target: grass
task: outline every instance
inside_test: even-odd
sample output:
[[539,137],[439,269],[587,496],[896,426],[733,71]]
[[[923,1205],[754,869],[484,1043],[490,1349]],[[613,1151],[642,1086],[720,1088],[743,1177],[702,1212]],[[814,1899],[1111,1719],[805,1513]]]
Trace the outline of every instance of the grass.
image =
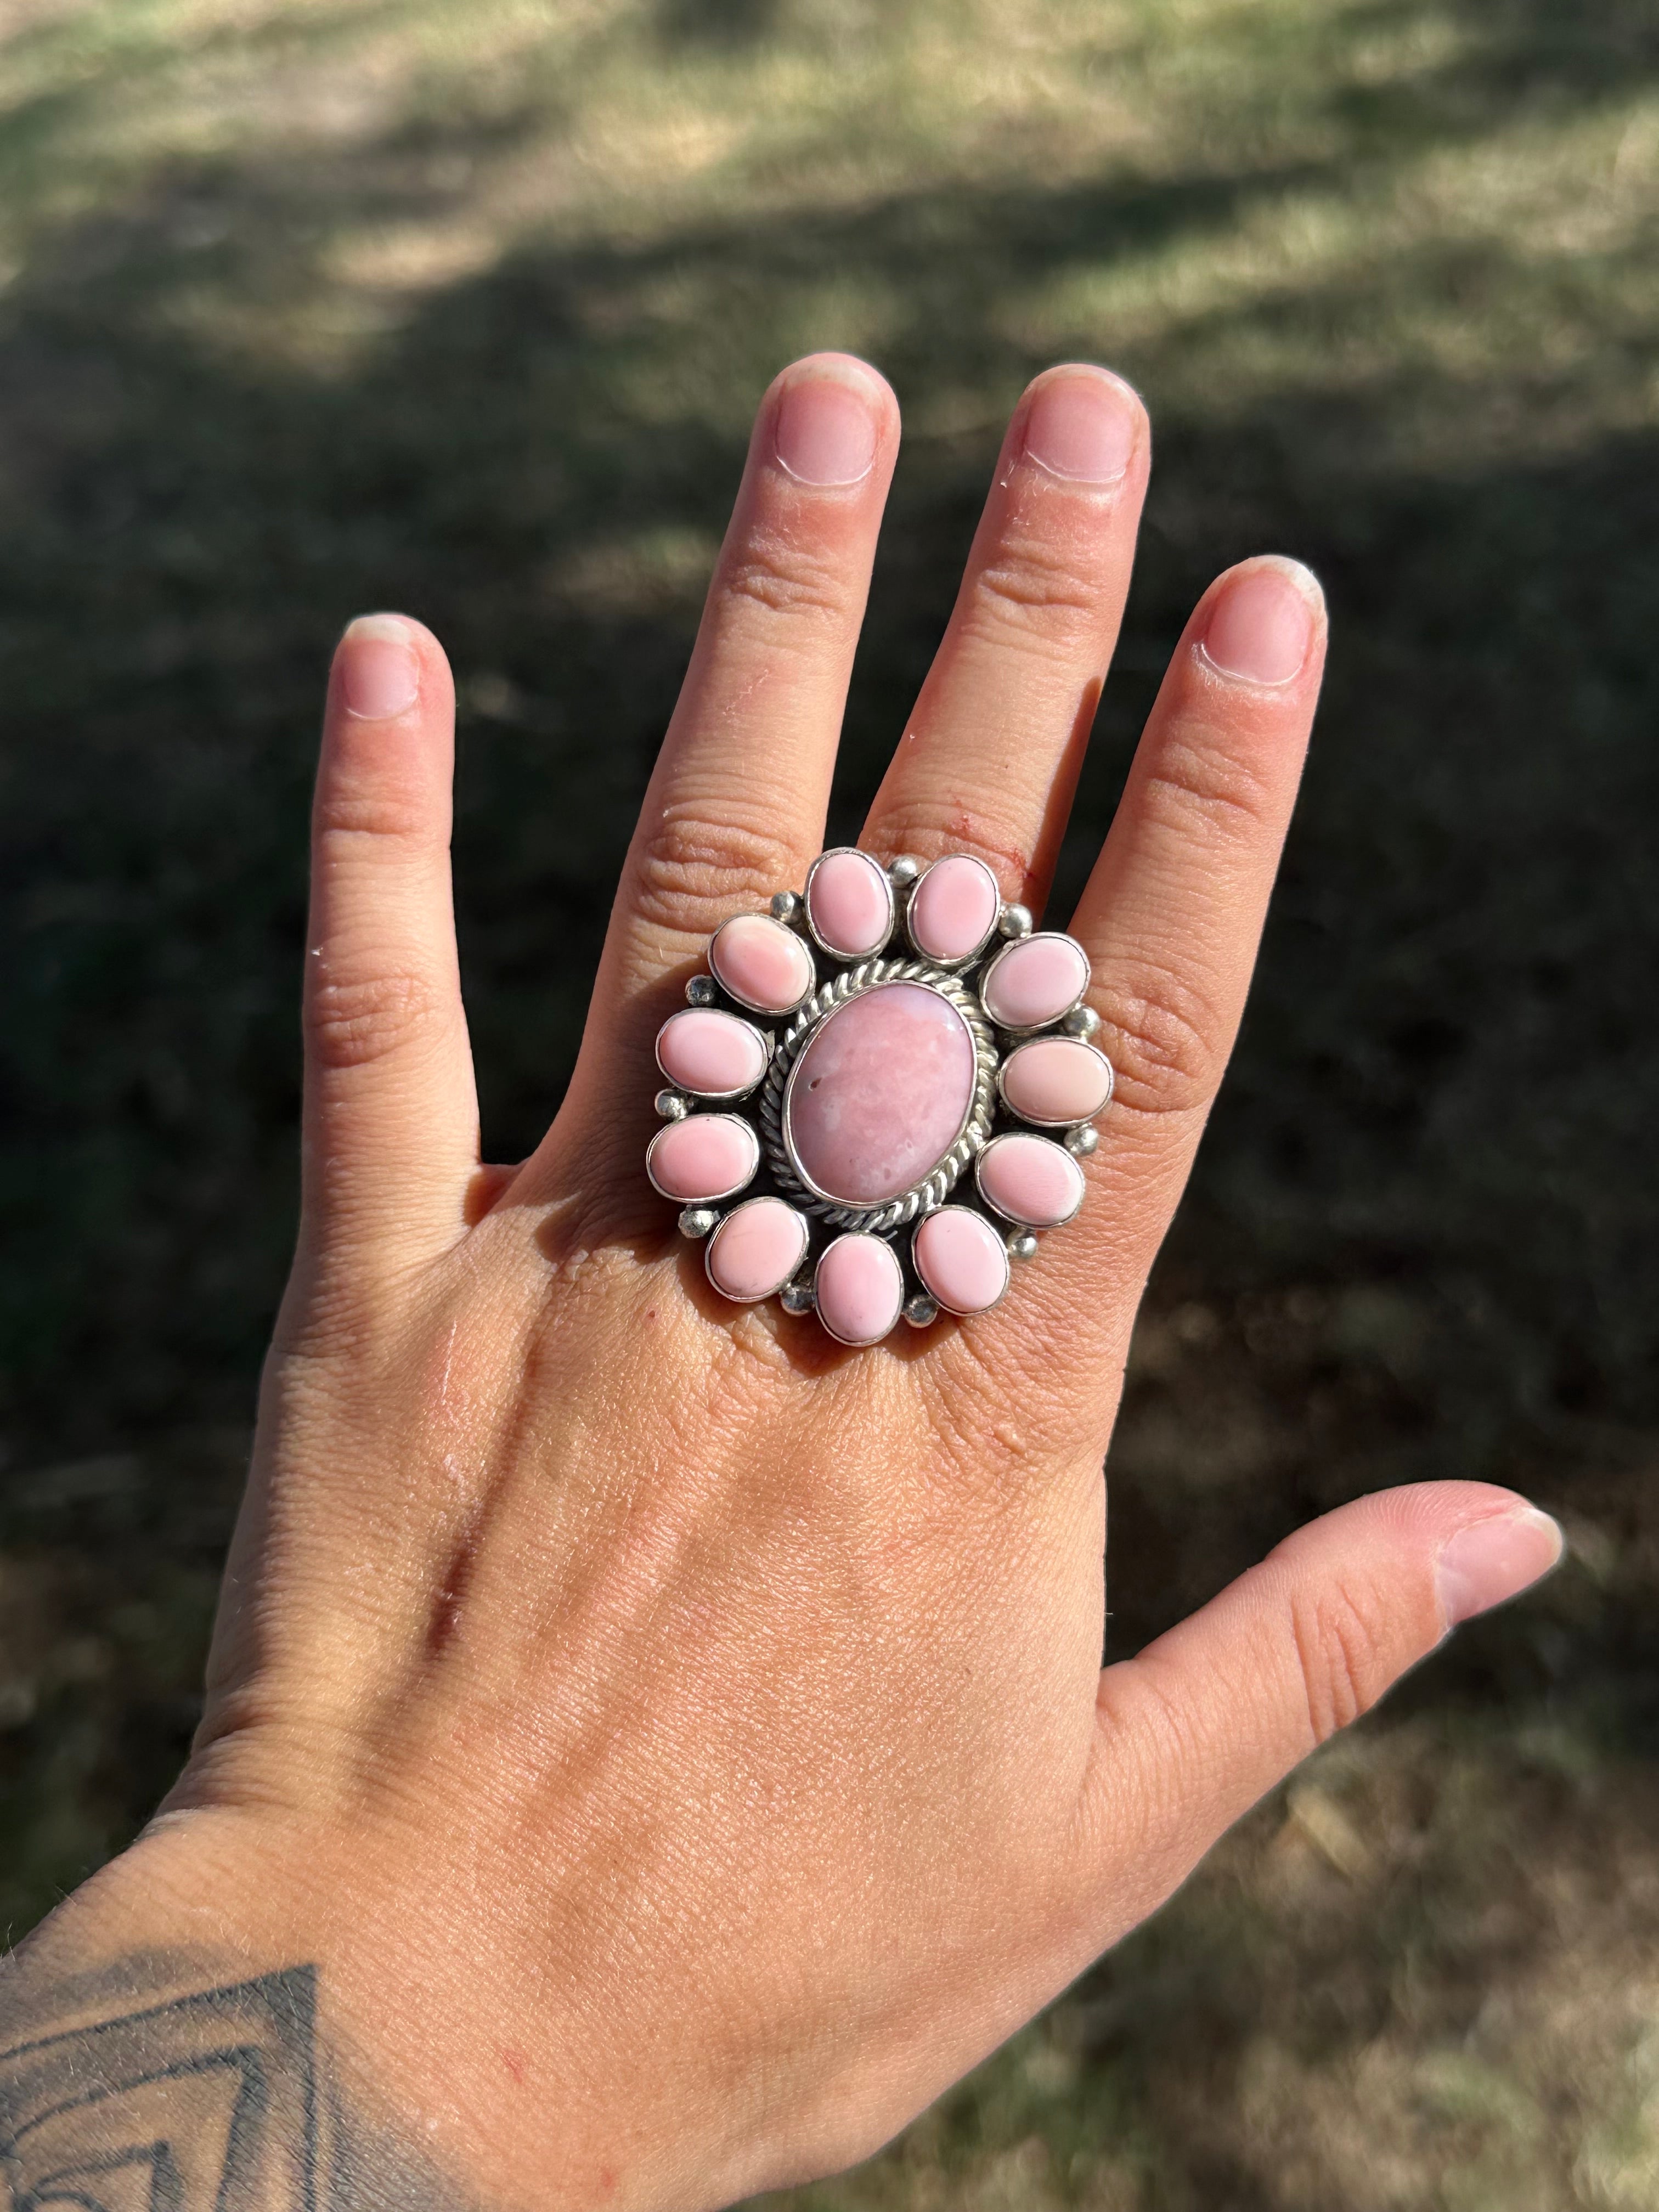
[[1472,1635],[1229,1841],[1170,1910],[879,2161],[802,2205],[1552,2212],[1652,2203],[1659,2150],[1659,1909],[1651,1856],[1659,1563],[1644,1485],[1656,1455],[1659,1064],[1651,1013],[1659,432],[1659,30],[1643,0],[14,0],[0,16],[0,1917],[15,1934],[133,1830],[181,1753],[259,1354],[290,1237],[306,787],[325,653],[349,611],[406,605],[446,637],[461,681],[459,918],[490,1151],[525,1149],[558,1097],[628,820],[671,703],[757,394],[781,359],[817,343],[867,351],[899,389],[908,436],[847,732],[838,827],[854,824],[937,636],[1006,408],[1035,368],[1068,353],[1110,360],[1147,393],[1160,448],[1137,586],[1062,870],[1061,908],[1109,817],[1133,735],[1185,611],[1217,566],[1263,545],[1311,559],[1328,586],[1336,636],[1326,709],[1240,1057],[1142,1325],[1112,1469],[1114,1647],[1128,1650],[1304,1516],[1377,1483],[1449,1472],[1516,1480],[1569,1517],[1574,1562],[1544,1596]]

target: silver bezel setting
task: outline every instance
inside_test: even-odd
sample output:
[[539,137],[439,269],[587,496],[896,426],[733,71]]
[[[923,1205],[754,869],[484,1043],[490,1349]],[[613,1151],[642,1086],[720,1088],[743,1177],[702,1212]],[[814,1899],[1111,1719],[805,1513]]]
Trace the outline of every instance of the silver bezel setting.
[[998,967],[1016,951],[1048,938],[1065,942],[1077,951],[1082,963],[1082,980],[1078,990],[1064,1007],[1030,1025],[1017,1025],[1001,1021],[986,1003],[986,1015],[1003,1035],[1021,1039],[1037,1036],[1060,1024],[1080,1005],[1092,981],[1091,966],[1081,945],[1065,931],[1031,931],[1028,915],[1026,931],[1011,935],[986,963],[978,982],[982,1003]]
[[[769,1007],[745,997],[720,975],[714,957],[714,946],[722,932],[734,922],[753,919],[763,921],[796,939],[805,955],[809,977],[814,973],[810,941],[787,923],[769,914],[752,915],[746,914],[730,916],[711,936],[708,952],[712,982],[736,1005],[763,1019],[782,1020],[794,1013],[811,995],[811,982],[800,996],[786,1007]],[[712,999],[690,1002],[697,1004],[713,1003]]]
[[[945,854],[924,868],[911,886],[905,914],[905,935],[918,957],[947,972],[958,972],[974,965],[984,957],[988,945],[999,936],[1004,906],[995,877],[987,864],[972,854]],[[981,871],[990,884],[993,900],[992,918],[982,937],[969,952],[945,960],[919,944],[910,923],[915,901],[928,875],[945,860],[966,860]]]
[[[659,1093],[659,1097],[677,1093],[688,1099],[713,1103],[737,1101],[748,1097],[763,1085],[775,1047],[772,1035],[750,1018],[713,1006],[685,1007],[671,1015],[659,1029],[654,1048],[657,1066],[672,1089],[670,1093]],[[697,1090],[678,1080],[664,1065],[661,1057],[661,1038],[679,1015],[694,1012],[714,1012],[746,1030],[761,1048],[762,1071],[752,1081],[734,1089],[717,1091]]]
[[[994,1034],[974,994],[958,976],[927,963],[902,959],[872,958],[844,970],[824,984],[799,1008],[781,1037],[760,1093],[761,1132],[767,1161],[780,1188],[805,1209],[843,1231],[881,1234],[939,1206],[988,1137],[993,1117],[998,1057]],[[951,1005],[968,1030],[975,1054],[975,1085],[964,1116],[951,1146],[927,1176],[892,1199],[872,1207],[849,1206],[817,1188],[805,1174],[789,1140],[787,1109],[788,1087],[808,1041],[827,1018],[851,1000],[880,987],[905,981],[933,990]]]
[[[990,1213],[1024,1231],[1036,1232],[1064,1226],[1076,1218],[1087,1191],[1078,1159],[1065,1147],[1034,1127],[1003,1131],[981,1148],[975,1162],[975,1188]],[[999,1145],[1022,1137],[1053,1146],[1079,1173],[1078,1198],[1069,1212],[1054,1221],[1038,1221],[1014,1213],[998,1203],[984,1188],[983,1173],[985,1161]]]
[[[883,1335],[871,1338],[845,1336],[830,1326],[819,1305],[818,1318],[826,1333],[837,1342],[853,1349],[863,1349],[880,1341],[891,1330],[883,1332]],[[895,1323],[902,1316],[904,1302],[903,1265],[891,1243],[884,1239],[878,1239],[881,1249],[887,1254],[899,1279],[900,1299],[894,1317]],[[837,1246],[860,1232],[850,1229],[845,1229],[832,1240],[819,1256],[817,1265],[820,1267]]]
[[952,1211],[965,1213],[983,1224],[988,1220],[986,1215],[971,1207],[945,1206],[918,1220],[912,1233],[912,1266],[925,1296],[939,1309],[963,1318],[972,1318],[992,1310],[1006,1298],[1012,1282],[1012,1268],[1006,1237],[994,1221],[988,1224],[1004,1252],[1003,1287],[988,1305],[965,1309],[952,1304],[928,1283],[915,1255],[915,1240],[927,1219]]
[[[874,858],[857,847],[828,848],[813,860],[807,872],[799,913],[812,941],[827,957],[836,962],[863,961],[881,956],[890,942],[899,918],[891,876]],[[886,924],[878,943],[861,951],[850,952],[830,944],[820,933],[811,917],[811,893],[814,878],[825,861],[850,854],[865,865],[881,884],[886,898]]]
[[1006,1070],[1020,1051],[1030,1046],[1049,1042],[1063,1042],[1091,1054],[1102,1064],[1105,1076],[1105,1092],[1097,1113],[1104,1112],[1111,1101],[1115,1073],[1106,1055],[1085,1039],[1063,1031],[1059,1036],[1043,1030],[1023,1036],[1012,1049],[1000,1059],[996,1079],[999,1099],[1007,1112],[1036,1130],[1064,1129],[1087,1126],[1092,1116],[1081,1122],[1074,1114],[1048,1119],[1013,1105],[1008,1099],[1006,1088]]
[[704,1249],[704,1269],[709,1283],[720,1296],[736,1304],[755,1304],[780,1293],[795,1276],[807,1256],[811,1234],[804,1219],[796,1215],[801,1231],[799,1249],[782,1281],[752,1297],[742,1297],[720,1285],[713,1273],[713,1261],[718,1233],[750,1206],[775,1202],[770,1194],[762,1194],[744,1199],[721,1217],[714,1232],[709,1234]]
[[728,1115],[719,1117],[733,1121],[753,1140],[756,1152],[744,1176],[726,1188],[695,1200],[689,1200],[680,1194],[666,1189],[657,1179],[653,1163],[657,1146],[664,1139],[690,1125],[686,1119],[666,1121],[647,1146],[646,1164],[647,1177],[659,1194],[690,1211],[701,1211],[732,1197],[748,1188],[759,1170],[763,1152],[760,1138],[752,1122],[741,1115]]

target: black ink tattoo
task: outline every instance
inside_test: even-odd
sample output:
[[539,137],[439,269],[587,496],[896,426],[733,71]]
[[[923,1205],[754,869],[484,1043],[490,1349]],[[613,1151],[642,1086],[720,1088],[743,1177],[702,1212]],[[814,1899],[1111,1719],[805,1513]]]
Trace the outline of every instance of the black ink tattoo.
[[[396,2142],[385,2126],[354,2125],[319,2042],[316,1971],[308,1965],[162,1996],[157,1985],[209,1978],[194,1961],[149,1955],[39,1990],[17,1988],[15,1959],[0,1976],[0,2166],[9,2212],[453,2212],[457,2201],[416,2150]],[[117,1988],[127,2002],[108,2009]]]

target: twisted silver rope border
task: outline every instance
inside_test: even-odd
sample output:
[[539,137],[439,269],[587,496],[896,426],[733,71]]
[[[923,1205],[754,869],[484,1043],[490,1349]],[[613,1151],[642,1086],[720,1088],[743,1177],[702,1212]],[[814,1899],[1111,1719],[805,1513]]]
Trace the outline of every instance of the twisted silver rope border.
[[[766,1158],[781,1191],[803,1209],[842,1229],[880,1234],[904,1224],[940,1205],[988,1139],[993,1119],[999,1058],[993,1030],[963,974],[947,972],[924,962],[875,958],[842,970],[799,1006],[776,1045],[758,1103]],[[797,1172],[782,1136],[782,1105],[789,1073],[811,1035],[827,1015],[851,999],[880,984],[914,981],[937,991],[963,1016],[975,1044],[975,1086],[966,1124],[950,1152],[926,1179],[879,1207],[861,1209],[838,1206],[809,1189]]]

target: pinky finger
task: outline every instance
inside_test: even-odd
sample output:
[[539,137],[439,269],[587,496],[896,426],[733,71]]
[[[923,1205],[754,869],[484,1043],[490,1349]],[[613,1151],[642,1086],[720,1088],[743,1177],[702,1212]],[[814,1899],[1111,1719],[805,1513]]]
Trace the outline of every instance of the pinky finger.
[[374,615],[354,621],[339,642],[331,672],[313,810],[312,890],[304,994],[306,1058],[301,1241],[397,1267],[443,1248],[463,1229],[466,1186],[478,1153],[476,1095],[460,993],[450,883],[453,686],[442,647],[424,627],[396,615]]

